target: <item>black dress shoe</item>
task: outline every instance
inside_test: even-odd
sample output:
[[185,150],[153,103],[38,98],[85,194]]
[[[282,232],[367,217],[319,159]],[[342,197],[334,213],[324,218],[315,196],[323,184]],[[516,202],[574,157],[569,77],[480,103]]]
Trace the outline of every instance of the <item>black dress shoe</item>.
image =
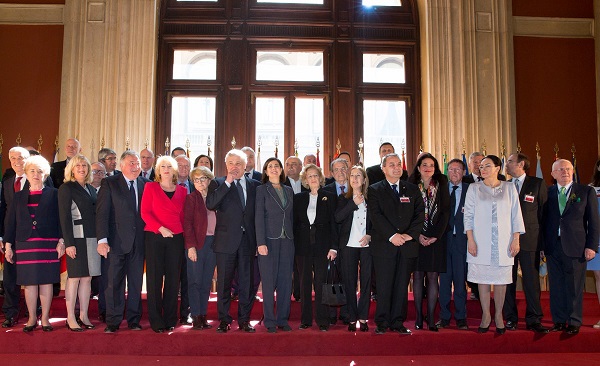
[[37,322],[35,324],[30,326],[26,325],[23,329],[23,331],[27,333],[31,332],[35,329],[36,329],[38,325]]
[[65,324],[68,330],[75,332],[82,332],[85,330],[81,327],[71,328],[69,325],[68,321],[65,321]]
[[549,330],[552,332],[556,332],[565,330],[567,327],[568,326],[564,323],[555,323],[553,327]]
[[152,330],[156,333],[164,333],[164,328],[160,328],[156,329],[154,329]]
[[428,330],[433,332],[437,332],[439,331],[438,327],[435,324],[431,325],[433,324],[428,324]]
[[11,318],[6,318],[2,324],[2,328],[11,328],[15,326],[16,325],[16,321],[14,318],[10,317]]
[[447,328],[450,324],[450,322],[449,320],[441,319],[437,322],[436,322],[435,326],[439,329]]
[[276,327],[268,327],[267,330],[268,333],[276,333],[277,331]]
[[369,328],[367,324],[367,322],[359,322],[360,326],[360,331],[363,332],[368,332]]
[[329,320],[329,325],[335,325],[337,322],[337,317],[330,317]]
[[506,330],[513,331],[517,330],[517,322],[510,321],[507,321],[505,325]]
[[215,330],[219,333],[225,333],[231,329],[231,328],[230,324],[224,321],[221,321],[217,329]]
[[540,323],[532,323],[534,324],[527,325],[526,328],[527,330],[531,330],[538,333],[544,333],[542,334],[549,333],[549,329],[545,327]]
[[319,330],[323,332],[327,332],[329,328],[329,326],[327,325],[320,325],[319,328]]
[[506,334],[505,333],[507,328],[505,327],[503,328],[496,328],[496,333],[500,335]]
[[106,325],[108,326],[104,329],[104,333],[114,333],[120,328],[117,326]]
[[255,332],[255,328],[251,326],[249,322],[244,322],[240,324],[238,328],[243,331],[249,333],[253,333]]
[[468,326],[466,319],[459,319],[461,320],[457,320],[457,328],[460,330],[467,330],[469,329]]
[[187,316],[182,316],[180,319],[180,324],[187,325],[192,325],[193,323],[189,317]]
[[129,328],[130,329],[136,331],[141,331],[142,329],[142,327],[137,323],[133,323],[128,326]]
[[174,331],[175,327],[174,326],[170,326],[168,327],[167,328],[166,326],[165,331],[169,331],[168,332]]
[[566,333],[570,335],[575,335],[579,333],[580,326],[569,325],[564,329],[565,333]]
[[386,327],[378,325],[377,326],[375,330],[375,334],[385,334],[387,330]]
[[348,331],[352,332],[356,332],[357,328],[356,329],[356,325],[355,321],[354,323],[350,322],[352,323],[349,323],[348,327]]
[[49,325],[46,326],[42,325],[42,330],[45,332],[50,332],[54,330],[53,326]]
[[402,325],[395,328],[394,331],[398,332],[400,334],[405,335],[409,335],[413,333],[408,329],[404,326]]
[[276,327],[280,330],[285,331],[283,332],[288,332],[292,331],[292,328],[288,325],[285,325],[281,326]]
[[305,330],[310,328],[312,326],[309,324],[301,324],[299,327],[300,330]]

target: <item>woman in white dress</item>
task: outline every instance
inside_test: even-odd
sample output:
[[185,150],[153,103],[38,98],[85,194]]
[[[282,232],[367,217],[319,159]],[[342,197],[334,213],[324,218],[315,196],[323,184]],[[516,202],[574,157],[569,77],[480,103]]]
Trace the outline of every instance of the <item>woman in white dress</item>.
[[496,333],[504,334],[505,330],[502,312],[506,290],[506,284],[512,283],[512,268],[514,261],[514,257],[519,251],[519,237],[525,230],[519,203],[518,192],[513,184],[501,181],[497,178],[501,165],[501,161],[497,156],[489,155],[481,161],[480,170],[483,181],[471,184],[467,192],[464,208],[464,225],[468,243],[468,280],[478,284],[482,313],[482,317],[478,332],[483,333],[487,332],[491,323],[490,304],[491,285],[494,285],[494,296]]

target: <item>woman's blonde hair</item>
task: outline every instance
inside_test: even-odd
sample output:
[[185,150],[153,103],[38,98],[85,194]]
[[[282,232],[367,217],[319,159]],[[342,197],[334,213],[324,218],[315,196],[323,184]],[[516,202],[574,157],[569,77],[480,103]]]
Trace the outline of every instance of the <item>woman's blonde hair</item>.
[[178,165],[176,160],[170,156],[168,155],[164,155],[157,158],[155,165],[155,181],[157,182],[161,182],[162,177],[161,176],[160,170],[160,166],[163,162],[167,162],[172,165],[171,166],[174,172],[172,176],[172,182],[177,185],[178,179]]
[[91,162],[83,155],[79,154],[72,157],[66,167],[64,173],[64,182],[76,181],[73,172],[74,169],[77,164],[82,162],[85,163],[88,169],[86,174],[84,182],[87,183],[91,183],[93,179],[91,172]]
[[324,185],[325,179],[321,168],[313,164],[307,164],[303,169],[301,173],[300,172],[300,177],[302,184],[305,188],[309,188],[306,178],[306,174],[309,169],[311,169],[316,170],[319,177],[319,184],[321,188]]

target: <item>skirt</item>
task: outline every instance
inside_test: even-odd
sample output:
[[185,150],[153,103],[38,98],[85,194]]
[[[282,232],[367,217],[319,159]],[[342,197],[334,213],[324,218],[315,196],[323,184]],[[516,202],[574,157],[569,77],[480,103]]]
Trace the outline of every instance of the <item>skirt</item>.
[[66,256],[67,271],[70,278],[74,278],[94,276],[99,276],[101,273],[101,258],[97,250],[97,242],[96,238],[75,238],[76,255],[75,260],[68,256]]
[[493,266],[480,264],[468,263],[468,270],[467,281],[479,284],[503,285],[512,283],[512,265],[508,266]]
[[60,282],[60,262],[56,248],[59,241],[55,239],[45,240],[39,240],[25,241],[23,242],[17,241],[15,247],[17,282],[18,285],[33,285],[52,284]]

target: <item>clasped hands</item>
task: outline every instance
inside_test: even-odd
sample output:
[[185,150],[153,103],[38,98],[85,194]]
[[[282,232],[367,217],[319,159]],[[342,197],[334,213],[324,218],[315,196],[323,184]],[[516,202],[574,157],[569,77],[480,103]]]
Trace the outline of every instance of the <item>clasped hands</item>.
[[403,234],[395,233],[390,240],[391,243],[396,246],[401,246],[405,244],[407,242],[413,240],[413,239],[410,235],[406,234]]
[[428,246],[432,244],[437,241],[437,238],[433,237],[427,237],[421,234],[419,237],[419,241],[421,245],[426,246]]

